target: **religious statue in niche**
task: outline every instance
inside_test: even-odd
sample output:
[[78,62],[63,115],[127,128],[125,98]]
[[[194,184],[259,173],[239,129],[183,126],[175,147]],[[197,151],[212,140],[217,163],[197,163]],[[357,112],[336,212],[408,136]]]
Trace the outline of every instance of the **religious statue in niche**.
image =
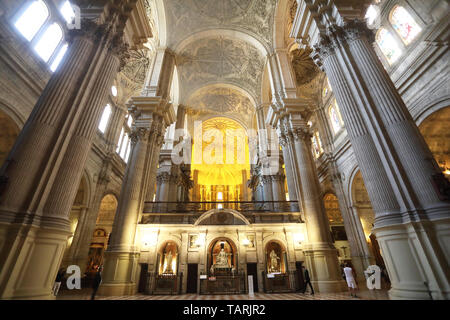
[[235,271],[234,268],[235,261],[233,261],[233,248],[228,241],[219,240],[215,243],[211,249],[210,258],[211,263],[210,270],[211,274],[217,274],[217,272],[221,273],[221,274]]
[[171,252],[167,253],[165,253],[165,264],[164,262],[165,268],[164,273],[167,274],[171,274],[173,273],[172,266],[173,257]]
[[177,247],[175,243],[171,241],[169,241],[164,247],[161,253],[161,259],[160,274],[167,275],[173,275],[177,273]]
[[275,241],[272,241],[267,244],[266,249],[266,269],[268,273],[286,273],[286,268],[285,264],[284,255],[285,250],[283,249],[282,245]]
[[278,262],[280,259],[273,249],[272,250],[269,255],[270,257],[270,265],[269,269],[271,273],[280,272],[280,266]]

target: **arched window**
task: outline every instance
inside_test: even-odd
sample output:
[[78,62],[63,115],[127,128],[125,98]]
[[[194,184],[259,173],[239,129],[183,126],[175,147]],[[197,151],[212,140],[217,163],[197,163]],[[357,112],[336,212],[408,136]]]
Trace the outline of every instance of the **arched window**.
[[116,149],[116,153],[118,153],[121,158],[127,163],[128,161],[131,149],[131,142],[128,136],[129,135],[125,133],[125,129],[123,128],[122,128],[119,139],[118,144]]
[[336,101],[330,106],[329,111],[329,115],[334,133],[337,133],[343,126],[343,121],[337,104]]
[[376,36],[376,41],[381,50],[386,57],[389,63],[390,64],[391,64],[398,60],[402,53],[401,49],[398,46],[394,38],[390,32],[386,29],[385,28],[381,28],[378,32]]
[[111,88],[111,92],[114,97],[116,97],[118,93],[117,87],[113,85]]
[[61,41],[63,37],[63,33],[61,28],[58,23],[54,23],[48,27],[34,48],[40,57],[46,62],[48,61],[56,49],[58,45]]
[[45,3],[41,0],[37,0],[32,2],[19,17],[14,24],[21,34],[29,41],[31,41],[43,25],[49,16],[49,11]]
[[58,53],[52,63],[50,68],[53,72],[56,71],[68,48],[68,44],[67,43],[63,45],[58,52]]
[[105,133],[112,111],[111,107],[108,103],[105,107],[103,112],[101,118],[98,128],[102,133]]
[[393,27],[399,35],[405,44],[407,45],[412,42],[421,31],[422,29],[404,7],[400,6],[396,6],[391,12],[390,17],[390,21]]
[[62,43],[64,36],[63,30],[60,25],[55,10],[59,11],[66,21],[71,22],[76,15],[69,1],[65,0],[59,8],[59,9],[54,6],[47,6],[46,1],[40,0],[34,0],[30,1],[26,1],[24,6],[17,17],[12,22],[16,28],[31,44],[36,52],[43,60],[49,64],[51,71],[55,72],[67,51],[68,47],[68,43]]
[[317,159],[323,152],[323,149],[319,133],[316,129],[312,138],[312,142],[314,154]]

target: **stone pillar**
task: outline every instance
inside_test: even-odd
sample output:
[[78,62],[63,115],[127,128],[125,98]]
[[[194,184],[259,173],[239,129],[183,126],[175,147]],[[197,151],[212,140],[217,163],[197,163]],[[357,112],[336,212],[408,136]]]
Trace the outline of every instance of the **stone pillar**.
[[135,122],[131,136],[132,150],[123,183],[110,243],[105,254],[105,261],[102,284],[98,293],[104,295],[119,295],[134,294],[136,290],[135,275],[139,253],[136,246],[136,231],[138,222],[148,188],[152,186],[149,182],[156,172],[156,163],[155,158],[159,158],[159,154],[163,141],[165,128],[173,121],[173,107],[164,100],[148,97],[132,98],[129,110],[134,114]]
[[328,106],[322,106],[316,109],[316,114],[319,120],[319,131],[324,147],[326,159],[328,166],[329,176],[334,188],[339,204],[340,211],[342,215],[346,232],[350,246],[351,257],[353,265],[357,274],[357,281],[364,285],[365,277],[364,272],[368,266],[372,264],[372,259],[358,214],[353,211],[346,191],[344,191],[343,178],[338,169],[333,153],[334,150],[333,135],[330,127],[326,110]]
[[307,264],[310,269],[312,282],[318,292],[337,292],[343,290],[343,283],[338,263],[337,252],[332,243],[330,229],[321,194],[320,185],[311,148],[311,135],[304,114],[291,112],[290,117],[290,135],[294,140],[300,178],[303,209],[305,215],[305,219],[308,236],[308,244],[305,244],[304,252]]
[[104,25],[98,25],[92,21],[82,20],[82,30],[71,31],[69,49],[58,70],[53,74],[19,136],[1,172],[2,180],[7,180],[0,198],[0,233],[1,245],[0,297],[4,299],[24,298],[53,299],[51,292],[69,234],[68,216],[76,194],[78,183],[87,157],[104,102],[120,63],[120,56],[125,49],[122,43],[122,30],[128,18],[118,19],[123,13],[123,6],[105,14],[109,14]]
[[351,21],[342,27],[332,26],[316,48],[317,63],[322,66],[327,74],[343,115],[345,124],[360,167],[363,178],[375,212],[375,223],[374,230],[380,245],[392,285],[389,297],[397,299],[430,299],[430,293],[434,299],[448,299],[450,295],[448,268],[449,247],[445,243],[450,225],[450,206],[447,195],[441,193],[439,188],[446,183],[431,153],[389,76],[382,66],[371,45],[374,39],[373,34],[362,21]]
[[270,175],[263,175],[261,176],[262,182],[263,193],[265,205],[264,206],[265,209],[271,211],[274,209],[272,201],[274,201],[273,200],[272,180]]

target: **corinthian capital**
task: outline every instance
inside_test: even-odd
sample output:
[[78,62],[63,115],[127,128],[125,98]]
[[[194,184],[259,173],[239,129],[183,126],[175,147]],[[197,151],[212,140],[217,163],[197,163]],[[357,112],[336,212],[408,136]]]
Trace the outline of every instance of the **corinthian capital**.
[[292,130],[292,134],[295,140],[305,141],[306,142],[310,143],[312,136],[313,136],[311,131],[309,127],[303,126],[301,127],[293,128]]
[[140,127],[133,127],[130,137],[131,142],[133,145],[137,143],[139,141],[137,140],[143,141],[147,141],[149,136],[149,130],[148,128]]
[[374,31],[368,28],[366,22],[356,19],[350,21],[343,26],[342,29],[343,32],[341,33],[344,38],[347,42],[352,41],[363,38],[365,38],[371,43],[375,41],[375,35]]

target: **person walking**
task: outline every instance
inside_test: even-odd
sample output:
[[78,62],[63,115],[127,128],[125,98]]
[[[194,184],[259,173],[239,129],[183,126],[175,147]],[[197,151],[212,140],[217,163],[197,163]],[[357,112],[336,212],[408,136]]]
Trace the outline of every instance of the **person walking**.
[[310,277],[309,272],[303,265],[302,267],[304,270],[304,281],[305,281],[304,285],[303,294],[305,294],[307,287],[308,283],[309,284],[311,291],[311,295],[314,295],[314,291],[313,286],[312,286]]
[[345,278],[348,286],[349,291],[352,297],[356,297],[357,284],[355,279],[356,277],[354,270],[352,269],[348,263],[346,263],[344,269]]
[[61,284],[64,278],[65,270],[62,268],[58,271],[53,288],[53,292],[54,296],[57,296],[61,286]]
[[102,270],[102,267],[99,267],[97,272],[94,277],[92,286],[93,288],[92,297],[91,295],[91,300],[95,300],[95,296],[100,285],[102,280],[101,274]]

